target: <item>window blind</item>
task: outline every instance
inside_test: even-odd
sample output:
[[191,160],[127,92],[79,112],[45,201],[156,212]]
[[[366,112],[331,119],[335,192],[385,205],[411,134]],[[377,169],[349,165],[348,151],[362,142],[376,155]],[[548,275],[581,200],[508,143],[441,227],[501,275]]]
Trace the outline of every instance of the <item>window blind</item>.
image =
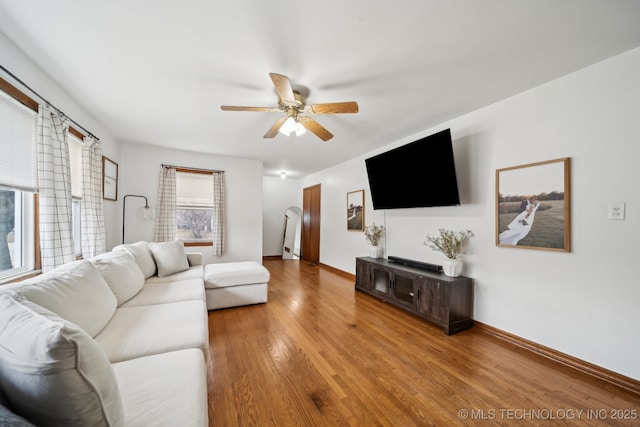
[[211,208],[213,205],[213,183],[212,176],[208,174],[192,173],[176,172],[176,206],[203,207],[207,207]]
[[36,143],[37,113],[21,105],[4,92],[0,90],[0,186],[8,188],[30,191],[37,191],[37,158]]

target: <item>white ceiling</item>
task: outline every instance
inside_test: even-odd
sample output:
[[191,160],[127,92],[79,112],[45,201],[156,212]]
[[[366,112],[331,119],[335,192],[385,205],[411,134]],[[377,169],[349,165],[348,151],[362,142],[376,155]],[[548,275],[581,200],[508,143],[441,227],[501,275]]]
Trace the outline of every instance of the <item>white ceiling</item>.
[[[0,30],[43,68],[121,142],[134,142],[263,160],[265,175],[277,175],[283,170],[298,178],[390,143],[640,45],[640,0],[404,0],[392,1],[350,0],[296,1],[272,0],[100,0],[0,0]],[[261,138],[281,113],[222,112],[219,105],[276,106],[277,98],[268,72],[288,75],[293,83],[309,88],[308,103],[358,101],[359,114],[321,115],[313,117],[336,136],[326,144],[309,132],[301,137]]]

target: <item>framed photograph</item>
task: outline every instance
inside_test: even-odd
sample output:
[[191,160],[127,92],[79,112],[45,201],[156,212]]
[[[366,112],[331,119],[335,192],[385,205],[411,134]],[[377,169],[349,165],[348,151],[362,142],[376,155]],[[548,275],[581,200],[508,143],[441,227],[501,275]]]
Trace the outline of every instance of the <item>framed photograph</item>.
[[113,161],[105,156],[102,156],[102,161],[103,179],[102,183],[103,199],[113,201],[117,201],[118,177],[118,164]]
[[364,226],[365,222],[364,217],[364,189],[347,193],[347,231],[364,231]]
[[496,170],[496,246],[566,252],[570,252],[570,157],[505,168]]

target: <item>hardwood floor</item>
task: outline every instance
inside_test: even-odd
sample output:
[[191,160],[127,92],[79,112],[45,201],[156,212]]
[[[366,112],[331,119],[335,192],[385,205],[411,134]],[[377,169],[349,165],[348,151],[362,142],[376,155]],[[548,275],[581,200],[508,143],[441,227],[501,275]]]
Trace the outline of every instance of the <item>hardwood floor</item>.
[[640,425],[640,397],[498,339],[476,328],[447,337],[440,328],[365,294],[354,292],[353,281],[332,271],[300,261],[265,260],[264,265],[270,270],[269,303],[209,312],[210,348],[209,375],[209,419],[212,426],[352,426],[551,425]]

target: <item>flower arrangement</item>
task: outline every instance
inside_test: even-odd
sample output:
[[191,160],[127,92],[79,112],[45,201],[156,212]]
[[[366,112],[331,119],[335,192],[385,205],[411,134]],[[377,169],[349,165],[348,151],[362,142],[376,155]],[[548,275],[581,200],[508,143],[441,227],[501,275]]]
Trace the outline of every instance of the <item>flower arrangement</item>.
[[434,250],[443,253],[448,259],[458,259],[459,255],[463,253],[464,248],[470,238],[474,236],[473,232],[470,230],[455,232],[441,228],[439,231],[440,236],[434,237],[427,235],[424,244]]
[[377,246],[384,235],[384,226],[376,226],[374,222],[372,226],[366,226],[364,231],[364,235],[367,241],[373,246]]

